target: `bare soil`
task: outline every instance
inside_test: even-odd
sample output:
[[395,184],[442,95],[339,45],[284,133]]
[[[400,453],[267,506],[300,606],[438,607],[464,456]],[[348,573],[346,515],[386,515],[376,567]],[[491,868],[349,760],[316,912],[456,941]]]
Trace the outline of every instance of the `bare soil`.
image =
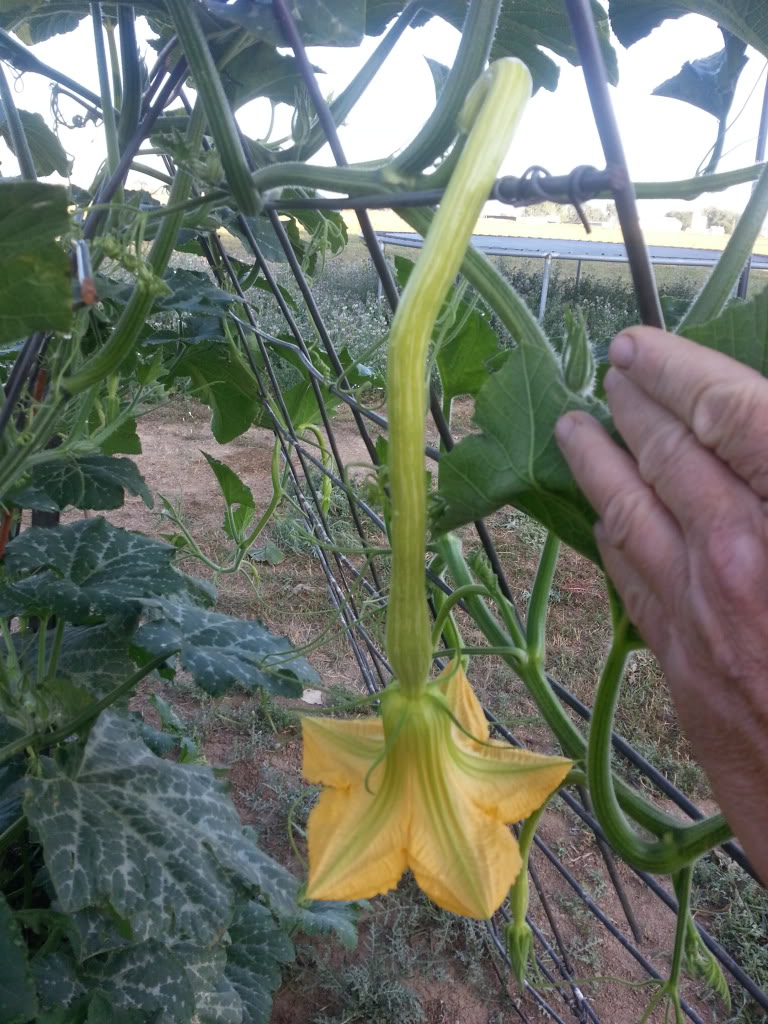
[[[404,911],[410,890],[406,881],[397,896],[373,899],[362,924],[358,949],[348,952],[325,941],[298,942],[298,961],[275,1000],[273,1021],[280,1024],[321,1019],[337,1021],[406,1021],[401,1011],[350,1009],[338,1017],[338,994],[314,980],[319,955],[336,979],[375,960],[378,971],[397,934],[413,953],[409,969],[393,958],[391,975],[418,995],[427,1024],[497,1024],[508,1021],[550,1019],[529,996],[522,996],[485,940],[463,934],[459,920],[443,914],[438,921]],[[197,724],[209,762],[227,769],[232,795],[244,821],[261,828],[266,847],[300,875],[302,867],[288,843],[285,822],[287,799],[302,798],[299,730],[291,714],[299,702],[277,702],[283,715],[275,733],[265,729],[257,698],[238,694],[213,703],[186,687],[162,687],[184,719]],[[210,557],[221,557],[227,546],[221,529],[224,508],[201,448],[231,466],[250,487],[260,507],[271,497],[270,468],[273,434],[254,428],[231,444],[219,446],[210,437],[207,411],[193,401],[176,400],[139,421],[144,454],[135,458],[154,494],[161,493],[181,508],[186,525]],[[592,915],[570,885],[539,849],[531,860],[547,905],[531,885],[531,916],[551,944],[563,943],[579,987],[602,1021],[614,1024],[636,1024],[654,991],[620,983],[645,981],[648,975]],[[301,551],[289,554],[280,566],[259,565],[255,583],[240,574],[218,578],[221,611],[248,617],[257,617],[301,646],[334,620],[319,560]],[[556,579],[551,656],[555,669],[568,669],[569,684],[588,702],[607,633],[598,575],[582,558],[566,556]],[[545,815],[539,834],[604,913],[625,934],[631,934],[593,834],[560,805]],[[478,658],[473,662],[473,679],[481,694],[525,742],[538,750],[551,751],[554,745],[518,682],[496,659]],[[631,871],[619,863],[616,870],[632,905],[640,935],[639,949],[663,976],[668,968],[675,918]],[[362,692],[359,668],[338,629],[309,657],[327,685],[340,684],[356,694]],[[524,588],[535,566],[535,547],[510,526],[510,516],[500,513],[490,522],[493,535],[511,579]],[[109,515],[114,524],[153,535],[169,532],[169,524],[137,499],[128,499],[124,508]],[[340,454],[345,463],[365,463],[369,458],[352,419],[344,410],[333,423]],[[662,690],[657,701],[644,700],[645,711],[678,748],[682,742]],[[687,995],[705,1021],[718,1019],[712,1008],[695,998],[696,988],[690,984]],[[564,1020],[575,1020],[558,990],[545,995]],[[468,425],[468,408],[459,407],[458,423]],[[186,560],[182,567],[202,575],[200,568]],[[440,953],[434,953],[435,935],[443,936]],[[139,695],[136,706],[147,709],[146,694]],[[560,991],[572,999],[571,988]],[[662,1010],[652,1020],[664,1020]]]

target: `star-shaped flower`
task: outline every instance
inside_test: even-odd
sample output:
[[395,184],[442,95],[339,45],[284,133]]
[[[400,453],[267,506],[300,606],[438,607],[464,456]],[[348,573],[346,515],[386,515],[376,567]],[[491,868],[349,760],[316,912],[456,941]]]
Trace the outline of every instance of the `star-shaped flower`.
[[405,696],[395,683],[382,693],[381,717],[342,721],[317,717],[303,718],[304,778],[325,787],[308,823],[309,873],[307,896],[313,899],[348,900],[367,898],[394,888],[406,870],[411,870],[420,888],[436,903],[451,912],[483,920],[497,911],[520,870],[521,860],[515,837],[508,826],[537,810],[568,774],[572,761],[532,753],[490,740],[487,721],[462,668],[453,663],[440,679],[415,696]]

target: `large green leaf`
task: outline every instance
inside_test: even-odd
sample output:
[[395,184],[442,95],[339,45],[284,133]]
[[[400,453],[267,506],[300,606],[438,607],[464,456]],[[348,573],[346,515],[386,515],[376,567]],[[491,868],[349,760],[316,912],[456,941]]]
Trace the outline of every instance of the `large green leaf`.
[[134,724],[123,717],[104,711],[92,729],[79,766],[69,774],[58,773],[28,780],[24,806],[28,819],[42,841],[46,865],[60,908],[69,914],[90,906],[108,906],[129,923],[135,940],[186,938],[202,944],[214,943],[232,923],[239,890],[246,885],[261,890],[280,912],[289,913],[295,902],[297,883],[289,874],[244,835],[237,812],[226,795],[226,787],[215,779],[209,767],[182,765],[156,757],[140,741]]
[[135,663],[129,652],[129,640],[124,631],[114,628],[109,624],[94,626],[69,626],[65,628],[57,668],[57,679],[64,679],[72,686],[89,694],[97,700],[105,696],[128,678],[135,671]]
[[433,506],[433,524],[438,532],[448,531],[488,515],[505,505],[514,505],[546,526],[577,550],[595,560],[599,560],[592,530],[596,515],[578,489],[554,440],[553,431],[558,417],[570,409],[584,409],[608,424],[608,410],[594,399],[574,394],[566,387],[559,364],[551,351],[519,344],[498,371],[489,377],[477,397],[473,422],[482,432],[466,437],[440,461],[440,484]]
[[226,977],[230,981],[241,998],[244,1011],[243,1024],[268,1024],[271,1016],[272,992],[279,987],[281,979],[280,966],[294,959],[293,944],[282,929],[278,927],[269,911],[258,903],[251,901],[238,907],[229,935],[231,943],[227,949]]
[[[533,77],[535,88],[543,87],[553,91],[556,87],[559,75],[557,65],[543,50],[550,50],[576,66],[580,63],[563,0],[508,0],[502,6],[496,34],[491,53],[492,59],[508,56],[519,57],[527,64]],[[617,57],[611,45],[607,14],[597,0],[592,0],[592,8],[610,81],[615,85],[618,79]],[[467,9],[466,0],[428,0],[424,7],[461,29]]]
[[37,1002],[35,986],[30,971],[25,944],[18,926],[4,896],[0,893],[0,1019],[5,1024],[25,1024],[37,1014]]
[[123,506],[126,492],[141,497],[147,507],[151,508],[153,504],[152,495],[134,462],[126,458],[116,458],[101,454],[44,463],[35,466],[25,486],[9,495],[7,501],[24,508],[58,511],[70,506],[82,510],[112,510]]
[[67,330],[72,320],[72,301],[69,264],[65,251],[54,240],[69,229],[67,191],[64,187],[28,182],[1,182],[0,187],[0,343],[16,340],[32,330]]
[[[47,177],[55,172],[64,177],[68,177],[71,170],[71,162],[57,137],[46,124],[41,114],[22,110],[18,112],[33,161],[36,174],[41,177]],[[0,135],[15,155],[15,150],[10,133],[8,122],[2,102],[0,102]]]
[[157,619],[140,627],[133,641],[153,656],[169,649],[178,650],[180,665],[191,673],[196,683],[209,692],[219,693],[237,684],[246,688],[261,687],[273,693],[288,697],[300,697],[304,686],[318,684],[319,677],[306,660],[295,653],[289,641],[272,633],[259,621],[238,619],[188,606],[159,601],[156,606]]
[[0,614],[10,616],[19,614],[58,615],[70,621],[85,621],[92,617],[140,611],[143,601],[173,594],[212,600],[197,583],[171,566],[176,550],[169,545],[113,526],[100,516],[51,529],[33,528],[25,531],[7,546],[4,566],[14,576],[31,575],[14,583],[0,585]]
[[768,57],[768,7],[763,0],[610,0],[609,10],[612,27],[622,44],[628,47],[647,35],[665,20],[670,18],[675,19],[690,13],[701,14],[714,20],[721,26]]
[[[326,46],[356,46],[362,41],[365,31],[365,0],[299,0],[290,6],[305,45]],[[219,0],[204,0],[207,9],[225,22],[230,21],[240,26],[257,38],[278,46],[285,46],[284,34],[270,4],[265,3],[252,3],[247,0],[236,0],[226,5]]]
[[701,344],[725,354],[768,376],[768,288],[766,288],[748,302],[732,302],[718,318],[701,325],[696,325],[684,330],[685,335]]

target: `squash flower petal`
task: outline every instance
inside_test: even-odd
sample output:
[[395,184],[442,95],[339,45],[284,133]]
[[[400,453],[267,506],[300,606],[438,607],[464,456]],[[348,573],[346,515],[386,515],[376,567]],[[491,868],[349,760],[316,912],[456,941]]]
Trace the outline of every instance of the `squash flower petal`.
[[308,898],[326,900],[353,900],[371,897],[393,889],[410,868],[418,885],[437,905],[455,913],[478,919],[489,918],[502,903],[522,866],[516,839],[508,826],[537,810],[568,774],[572,761],[516,749],[504,743],[488,741],[488,724],[463,670],[453,663],[444,675],[417,696],[404,696],[395,683],[382,693],[382,718],[343,721],[308,717],[302,719],[305,779],[325,787],[308,821],[309,867]]

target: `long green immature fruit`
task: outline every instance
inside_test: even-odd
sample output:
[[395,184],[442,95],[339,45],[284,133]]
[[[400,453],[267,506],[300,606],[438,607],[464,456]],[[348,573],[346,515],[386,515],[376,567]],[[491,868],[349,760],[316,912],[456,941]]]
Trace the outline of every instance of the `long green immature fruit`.
[[426,371],[428,348],[436,317],[462,262],[465,250],[531,92],[531,76],[526,66],[516,59],[508,58],[495,62],[471,90],[460,116],[459,129],[468,138],[426,238],[422,253],[408,282],[392,326],[389,344],[388,381],[390,440],[389,476],[392,512],[391,521],[392,571],[387,623],[387,651],[403,694],[417,696],[426,687],[432,660],[431,632],[425,589],[426,523],[426,483],[424,455],[427,392]]

